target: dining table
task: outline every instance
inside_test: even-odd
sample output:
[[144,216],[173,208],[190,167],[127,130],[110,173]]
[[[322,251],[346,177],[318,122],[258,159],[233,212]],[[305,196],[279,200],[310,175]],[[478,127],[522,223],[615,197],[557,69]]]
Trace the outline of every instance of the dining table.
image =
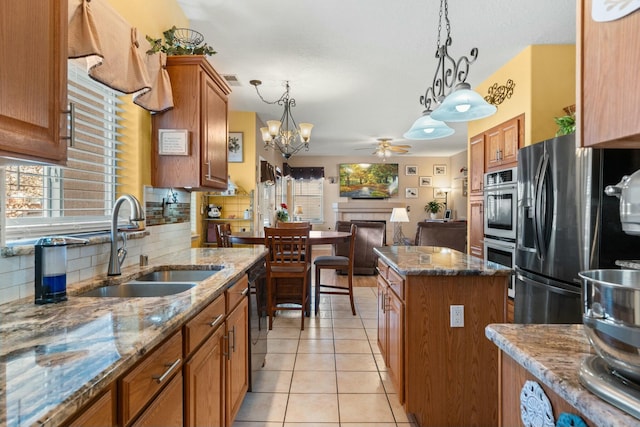
[[[331,244],[339,243],[348,240],[352,233],[347,232],[328,230],[310,230],[309,235],[309,248],[308,250],[310,262],[313,262],[312,249],[314,245]],[[230,239],[233,244],[258,245],[265,243],[263,232],[256,233],[235,233],[230,236]],[[305,309],[306,316],[309,316],[311,311],[310,302],[310,298]],[[311,273],[310,271],[308,281],[308,291],[310,296],[312,287],[311,280]]]

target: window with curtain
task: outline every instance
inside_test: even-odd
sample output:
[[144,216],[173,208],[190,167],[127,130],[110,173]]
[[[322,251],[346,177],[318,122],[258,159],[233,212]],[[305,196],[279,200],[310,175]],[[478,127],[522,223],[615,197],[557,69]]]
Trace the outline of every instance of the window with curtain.
[[111,211],[115,200],[118,174],[119,131],[122,127],[119,93],[89,78],[85,70],[70,62],[68,78],[68,97],[75,109],[75,117],[73,127],[73,143],[68,149],[68,161],[65,167],[38,165],[17,165],[7,166],[4,171],[4,203],[6,207],[4,237],[6,241],[37,238],[46,235],[104,230],[109,229]]
[[324,222],[323,213],[323,189],[324,177],[317,179],[292,179],[292,193],[293,206],[290,207],[289,212],[290,216],[295,215],[296,206],[302,207],[302,211],[301,220],[316,223]]

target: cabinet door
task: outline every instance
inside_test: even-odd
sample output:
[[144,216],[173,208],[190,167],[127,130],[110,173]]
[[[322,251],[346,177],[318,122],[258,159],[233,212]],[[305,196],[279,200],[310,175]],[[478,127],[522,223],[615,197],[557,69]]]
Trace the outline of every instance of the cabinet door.
[[469,172],[470,178],[470,188],[469,190],[471,194],[477,193],[481,194],[483,190],[483,183],[485,168],[485,148],[484,133],[471,138],[470,143],[470,168]]
[[502,165],[517,163],[517,156],[520,140],[520,128],[521,124],[519,119],[517,118],[504,123],[501,128],[503,144],[500,161]]
[[115,406],[115,387],[112,386],[95,401],[90,405],[82,410],[80,415],[67,425],[70,427],[98,427],[112,425],[116,425]]
[[66,160],[67,140],[60,138],[66,134],[66,111],[67,63],[67,32],[68,10],[66,0],[42,2],[38,0],[0,1],[0,17],[3,36],[0,42],[0,92],[0,155],[64,164]]
[[469,208],[469,223],[470,227],[469,236],[469,254],[482,258],[483,256],[484,220],[483,207],[484,201],[482,197],[475,197],[470,199]]
[[187,427],[202,426],[224,426],[225,401],[223,339],[225,330],[222,324],[196,353],[189,362],[185,364],[184,374],[185,378],[185,402],[186,408],[185,423]]
[[485,133],[486,140],[485,141],[485,170],[487,171],[493,168],[500,166],[501,162],[500,160],[503,147],[503,134],[500,128],[493,128]]
[[389,291],[388,294],[387,316],[388,322],[388,350],[387,354],[388,364],[388,370],[400,402],[404,403],[404,386],[403,375],[404,371],[403,354],[404,354],[403,347],[404,343],[403,339],[404,331],[403,319],[404,315],[404,307],[402,302],[393,292]]
[[640,102],[640,80],[636,78],[640,61],[640,50],[636,48],[640,39],[640,13],[636,11],[619,19],[608,22],[596,22],[591,18],[592,0],[578,1],[578,61],[581,91],[577,94],[578,102],[579,124],[582,144],[586,147],[593,146],[600,148],[640,148]]
[[156,397],[152,403],[132,425],[132,427],[154,427],[158,426],[171,427],[179,427],[183,425],[183,396],[182,391],[183,383],[181,374],[177,374],[160,394]]
[[245,297],[239,304],[227,317],[227,356],[226,371],[227,397],[226,426],[231,427],[242,402],[248,389],[248,377],[249,373],[248,354],[248,298]]
[[377,339],[379,348],[386,366],[388,366],[387,359],[387,332],[386,299],[386,292],[387,287],[386,283],[382,277],[378,276],[377,280],[378,296],[378,305],[377,309],[378,313],[378,318]]
[[203,157],[201,167],[201,186],[206,187],[225,189],[227,188],[227,133],[228,128],[226,96],[220,94],[216,83],[205,73],[201,71],[202,85],[202,116],[201,120],[202,126],[202,147]]

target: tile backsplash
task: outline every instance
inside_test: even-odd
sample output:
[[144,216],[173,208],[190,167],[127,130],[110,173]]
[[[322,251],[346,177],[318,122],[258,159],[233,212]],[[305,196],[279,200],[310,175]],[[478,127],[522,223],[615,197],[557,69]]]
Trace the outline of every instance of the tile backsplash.
[[[127,241],[127,256],[122,267],[138,264],[140,255],[145,254],[151,259],[191,248],[190,221],[178,223],[161,225],[146,228],[149,235]],[[34,255],[32,254],[7,257],[0,257],[0,305],[22,298],[33,298],[34,292]],[[109,242],[84,246],[69,247],[67,255],[67,285],[95,277],[106,276],[110,253]]]

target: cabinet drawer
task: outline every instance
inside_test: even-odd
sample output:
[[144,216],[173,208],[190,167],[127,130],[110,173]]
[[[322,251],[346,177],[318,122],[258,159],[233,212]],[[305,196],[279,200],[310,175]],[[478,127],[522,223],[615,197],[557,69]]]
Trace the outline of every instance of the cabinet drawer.
[[223,324],[225,316],[225,298],[224,294],[217,298],[206,307],[197,315],[186,324],[184,328],[184,339],[185,357],[195,350],[215,329],[219,325]]
[[388,279],[388,274],[389,266],[385,263],[379,258],[378,257],[377,263],[377,267],[380,277],[381,275],[384,279]]
[[404,281],[402,277],[392,269],[388,268],[388,275],[387,280],[389,285],[398,296],[402,300],[404,300]]
[[121,401],[123,424],[128,424],[169,381],[174,374],[180,371],[182,351],[182,334],[179,330],[177,333],[146,356],[142,362],[121,379],[120,383],[121,387],[120,397]]
[[112,386],[91,404],[82,410],[81,414],[70,423],[69,422],[68,427],[97,427],[109,425],[116,425],[115,408],[115,387]]
[[226,297],[227,305],[226,312],[230,313],[237,305],[249,292],[248,277],[245,275],[240,279],[226,291]]
[[183,401],[182,397],[183,379],[181,373],[172,379],[169,384],[135,422],[131,427],[145,427],[149,426],[178,427],[183,425]]

